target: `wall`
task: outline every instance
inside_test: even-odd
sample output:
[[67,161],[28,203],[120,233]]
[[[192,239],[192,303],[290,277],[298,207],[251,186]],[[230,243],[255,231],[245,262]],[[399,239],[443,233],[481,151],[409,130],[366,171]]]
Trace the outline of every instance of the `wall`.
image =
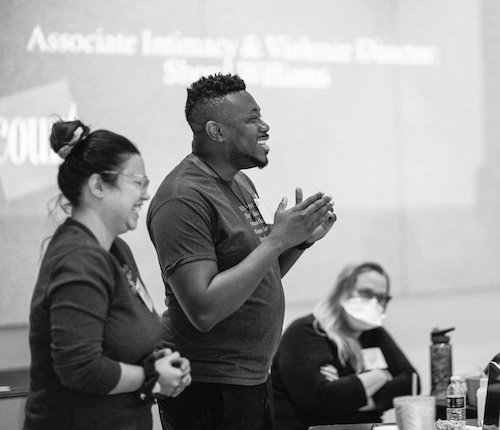
[[[224,0],[209,3],[198,1],[150,3],[150,10],[133,1],[128,9],[112,7],[113,2],[76,2],[59,7],[57,0],[42,3],[25,0],[7,2],[0,29],[2,48],[0,95],[0,266],[3,276],[0,286],[0,325],[26,324],[32,287],[36,276],[43,239],[50,235],[57,221],[48,217],[47,206],[57,194],[56,177],[59,160],[49,149],[47,137],[55,114],[70,118],[77,116],[96,129],[103,127],[125,134],[137,143],[144,157],[153,194],[165,173],[190,151],[190,131],[182,115],[186,87],[202,73],[225,71],[240,72],[261,108],[263,117],[270,126],[270,165],[265,169],[248,171],[271,212],[285,194],[293,203],[295,186],[301,186],[306,196],[319,189],[333,195],[339,220],[332,233],[315,252],[308,253],[306,269],[294,272],[289,281],[290,301],[309,299],[300,284],[311,279],[317,287],[312,294],[318,299],[329,286],[323,282],[349,262],[375,258],[393,275],[395,294],[491,288],[498,283],[500,250],[492,239],[499,231],[495,205],[484,191],[493,188],[497,153],[484,113],[494,110],[482,85],[495,85],[484,70],[482,2],[470,0],[450,1],[372,1],[318,0],[312,9],[302,0],[295,0],[284,9],[276,2],[254,2],[245,9],[248,20],[240,21],[241,9]],[[146,284],[162,295],[155,255],[143,223],[138,230],[126,236],[135,250]],[[226,26],[215,25],[224,9]]]
[[30,356],[28,340],[28,327],[24,325],[18,325],[20,326],[6,327],[2,327],[0,330],[0,345],[2,345],[0,349],[0,370],[7,369],[12,369],[28,367],[30,362]]

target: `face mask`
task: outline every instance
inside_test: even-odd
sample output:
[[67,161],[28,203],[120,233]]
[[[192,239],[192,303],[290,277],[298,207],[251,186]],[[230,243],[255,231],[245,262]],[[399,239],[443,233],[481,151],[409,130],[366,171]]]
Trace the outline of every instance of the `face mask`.
[[349,326],[355,331],[366,331],[381,326],[385,317],[384,309],[378,302],[376,298],[368,299],[360,297],[354,297],[343,301],[342,306],[346,313]]

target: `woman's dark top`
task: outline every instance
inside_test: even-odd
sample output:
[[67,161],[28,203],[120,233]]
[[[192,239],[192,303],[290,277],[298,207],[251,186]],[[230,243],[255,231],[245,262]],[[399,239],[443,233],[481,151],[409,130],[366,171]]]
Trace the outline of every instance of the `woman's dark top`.
[[152,428],[151,406],[139,400],[136,393],[107,395],[117,384],[120,378],[120,362],[138,364],[159,345],[161,333],[161,320],[155,311],[151,312],[132,287],[138,276],[138,271],[130,249],[123,240],[116,238],[109,252],[102,248],[89,229],[69,217],[56,231],[49,243],[42,262],[31,302],[29,339],[31,352],[30,389],[26,405],[24,429],[72,430],[77,429],[140,429],[148,430]]
[[[327,424],[380,422],[383,412],[393,407],[392,401],[395,396],[411,394],[411,380],[414,369],[398,346],[384,328],[378,328],[362,333],[359,340],[363,348],[380,347],[394,380],[387,383],[373,396],[376,406],[376,410],[362,412],[357,410],[368,404],[364,388],[351,365],[342,365],[337,355],[337,347],[326,335],[313,327],[314,318],[311,314],[293,322],[283,334],[278,351],[275,356],[271,373],[278,430],[303,430],[312,425]],[[340,379],[330,382],[320,372],[320,367],[328,364],[332,365],[338,370]]]

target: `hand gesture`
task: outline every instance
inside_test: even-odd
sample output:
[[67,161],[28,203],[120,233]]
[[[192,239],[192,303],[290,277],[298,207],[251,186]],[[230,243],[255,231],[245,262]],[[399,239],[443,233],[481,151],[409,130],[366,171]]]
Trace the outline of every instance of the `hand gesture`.
[[[337,219],[337,217],[333,210],[334,203],[330,195],[329,197],[332,205],[332,211],[328,212],[328,216],[313,232],[305,241],[311,244],[319,240],[325,236],[329,231]],[[303,193],[301,188],[296,188],[296,204],[302,202],[303,198]]]
[[336,218],[333,212],[333,205],[331,196],[327,196],[322,192],[318,192],[303,200],[302,189],[296,188],[296,205],[290,209],[286,209],[288,202],[286,196],[282,199],[275,214],[273,230],[271,234],[275,237],[279,237],[283,244],[285,249],[298,245],[306,240],[312,242],[324,236],[334,223]]
[[158,383],[160,384],[161,388],[160,394],[172,397],[176,397],[178,395],[191,383],[190,366],[189,360],[180,356],[179,352],[173,352],[169,349],[160,350],[159,358],[155,361],[155,367],[159,374]]

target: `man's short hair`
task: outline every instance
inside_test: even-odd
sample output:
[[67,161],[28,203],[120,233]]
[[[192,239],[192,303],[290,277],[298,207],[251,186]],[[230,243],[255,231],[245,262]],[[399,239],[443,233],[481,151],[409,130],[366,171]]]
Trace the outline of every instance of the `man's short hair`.
[[224,75],[218,72],[218,74],[202,77],[191,85],[187,90],[187,99],[185,109],[186,118],[192,129],[196,131],[194,125],[204,119],[197,117],[208,107],[214,107],[229,93],[245,90],[246,86],[245,82],[236,74],[233,75],[229,73]]

